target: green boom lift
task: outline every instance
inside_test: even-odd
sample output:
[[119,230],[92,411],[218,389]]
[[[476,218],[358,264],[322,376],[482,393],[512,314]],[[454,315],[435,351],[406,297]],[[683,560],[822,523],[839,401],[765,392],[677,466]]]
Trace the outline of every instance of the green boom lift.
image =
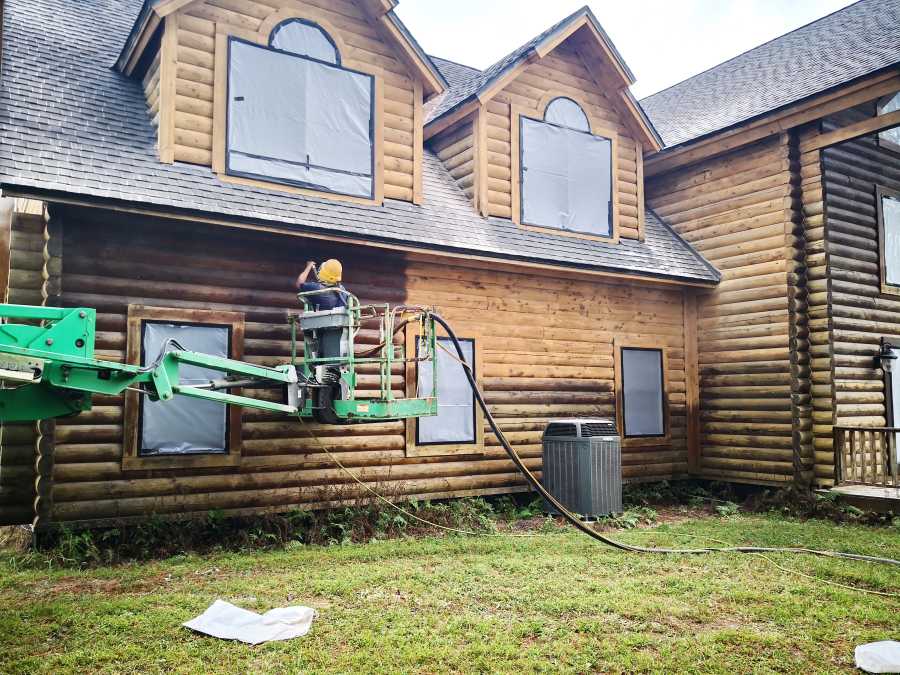
[[[437,415],[436,396],[398,398],[391,389],[393,365],[414,361],[432,364],[432,392],[437,392],[435,323],[430,310],[420,307],[361,306],[357,298],[347,292],[347,307],[325,311],[313,311],[315,292],[298,294],[305,311],[287,315],[291,330],[291,362],[268,367],[185,350],[170,340],[152,362],[142,366],[95,359],[96,310],[84,308],[58,308],[0,304],[0,423],[22,422],[71,416],[91,409],[93,394],[116,395],[136,389],[153,400],[170,401],[181,396],[270,411],[331,424],[399,419]],[[199,384],[182,384],[179,371],[183,365],[197,366],[222,373],[222,378]],[[357,395],[357,370],[361,365],[378,371],[378,392],[364,398]],[[418,324],[416,353],[409,359],[402,346],[395,344],[395,336],[410,322]],[[357,335],[363,325],[378,325],[379,345],[358,354],[355,345]],[[258,389],[280,389],[283,393],[281,402],[245,394]]]

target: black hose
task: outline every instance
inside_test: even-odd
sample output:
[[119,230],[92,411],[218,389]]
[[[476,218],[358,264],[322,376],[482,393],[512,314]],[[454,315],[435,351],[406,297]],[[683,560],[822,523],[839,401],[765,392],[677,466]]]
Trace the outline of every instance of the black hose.
[[575,528],[594,539],[619,550],[636,553],[657,554],[697,555],[715,553],[740,553],[749,554],[772,553],[798,553],[823,557],[847,559],[900,566],[900,560],[857,554],[801,548],[767,547],[746,546],[681,549],[646,547],[635,546],[617,541],[606,536],[587,525],[563,505],[548,491],[525,465],[521,458],[508,441],[492,415],[478,386],[470,366],[466,363],[464,353],[456,335],[446,320],[436,313],[430,314],[436,323],[443,327],[455,348],[474,395],[495,435],[514,464],[534,489],[566,519]]

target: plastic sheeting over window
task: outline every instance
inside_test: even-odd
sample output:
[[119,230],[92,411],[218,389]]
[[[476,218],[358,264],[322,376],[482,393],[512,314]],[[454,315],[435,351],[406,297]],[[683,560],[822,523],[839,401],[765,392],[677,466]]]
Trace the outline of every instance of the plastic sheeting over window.
[[[883,115],[900,110],[900,91],[891,96],[887,97],[880,102],[877,109],[878,115]],[[879,139],[884,142],[900,147],[900,125],[883,131],[879,133]]]
[[663,369],[662,351],[657,349],[644,349],[622,348],[621,359],[623,397],[624,433],[626,437],[661,436],[665,435],[664,412]]
[[292,19],[278,25],[272,33],[270,40],[270,46],[276,49],[293,53],[302,56],[307,56],[322,61],[338,65],[340,64],[340,55],[333,42],[319,26],[297,19]]
[[587,133],[591,133],[591,128],[587,116],[581,106],[571,99],[562,97],[553,100],[547,107],[544,118],[546,122]]
[[[459,443],[476,443],[475,432],[474,396],[462,365],[442,348],[438,347],[436,357],[438,369],[438,401],[439,411],[437,416],[419,418],[417,425],[417,443],[421,445]],[[421,362],[418,368],[418,386],[419,396],[426,397],[431,396],[433,391],[432,368],[431,363]],[[466,363],[474,365],[474,342],[470,340],[460,340]],[[438,342],[455,355],[455,348],[449,339],[439,337]]]
[[[141,435],[140,454],[144,456],[224,453],[228,451],[226,440],[226,406],[214,402],[178,396],[175,402],[154,402],[143,396],[141,404]],[[229,329],[225,327],[184,325],[145,322],[143,326],[142,348],[144,364],[153,361],[170,338],[175,340],[187,350],[224,357],[229,357]],[[182,384],[198,384],[223,377],[220,372],[189,365],[181,365],[180,370]]]
[[885,283],[891,285],[900,286],[900,199],[884,195],[881,200],[882,219],[884,232],[884,249],[882,253],[884,257]]
[[252,177],[345,195],[368,198],[374,195],[373,165],[373,78],[369,75],[343,69],[301,57],[281,53],[232,38],[229,43],[229,63],[227,168],[228,174]]
[[611,141],[605,138],[527,118],[521,118],[522,210],[522,223],[574,231],[601,236],[611,236],[612,191],[611,170]]

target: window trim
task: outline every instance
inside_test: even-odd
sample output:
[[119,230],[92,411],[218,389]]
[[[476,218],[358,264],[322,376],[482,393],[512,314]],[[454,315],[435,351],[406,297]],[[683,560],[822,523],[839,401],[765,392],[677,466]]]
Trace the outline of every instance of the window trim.
[[[479,456],[485,453],[484,438],[484,413],[473,396],[473,409],[475,438],[474,442],[456,443],[418,443],[418,419],[412,418],[405,420],[406,456],[410,458],[469,455]],[[415,360],[416,341],[419,334],[419,325],[407,324],[405,331],[405,340],[407,359],[405,371],[405,388],[407,397],[417,396],[418,364]],[[473,347],[475,378],[480,388],[482,385],[483,364],[478,337],[459,337],[460,341],[471,341]]]
[[[623,339],[615,338],[614,343],[615,356],[614,360],[615,378],[616,423],[624,447],[671,446],[672,436],[672,429],[670,395],[671,396],[668,351],[668,345],[658,340],[642,339]],[[643,436],[625,436],[625,418],[623,376],[624,372],[622,356],[623,349],[628,350],[657,351],[661,353],[662,369],[662,409],[664,433],[660,435]]]
[[[141,427],[141,395],[129,390],[125,395],[124,410],[122,466],[123,471],[142,470],[235,467],[240,465],[242,457],[242,410],[235,406],[228,406],[226,417],[227,453],[184,455],[140,455]],[[126,363],[137,365],[141,363],[143,347],[143,327],[145,322],[167,322],[185,325],[228,327],[230,334],[230,359],[243,360],[244,326],[244,313],[235,312],[139,306],[129,304],[126,334]]]
[[891,295],[900,295],[900,284],[891,284],[887,282],[887,262],[885,254],[885,226],[883,204],[885,197],[892,198],[900,201],[900,191],[880,186],[876,186],[875,192],[876,202],[876,216],[878,232],[880,284],[880,289],[882,294]]
[[[618,177],[619,161],[618,156],[620,139],[616,131],[599,123],[590,112],[590,106],[581,98],[569,92],[552,90],[546,94],[536,109],[514,105],[510,105],[512,201],[511,209],[513,222],[524,229],[547,234],[577,238],[606,243],[618,243],[620,239],[620,194]],[[611,221],[610,235],[606,236],[529,224],[523,221],[522,178],[522,117],[542,122],[551,103],[560,98],[565,98],[573,101],[581,107],[588,119],[592,135],[608,139],[611,145]],[[638,186],[639,191],[644,188]]]
[[[900,153],[900,144],[885,139],[881,136],[886,130],[882,130],[876,134],[876,141],[878,146],[893,153]],[[885,114],[882,109],[889,101],[896,97],[900,96],[900,90],[893,93],[888,94],[876,101],[876,118]],[[892,127],[892,129],[897,127]]]
[[[323,195],[345,197],[372,201],[375,197],[376,187],[375,107],[376,88],[374,75],[311,57],[277,49],[232,35],[227,38],[226,74],[225,141],[225,172],[226,176],[266,182],[277,185],[283,185],[313,192]],[[286,58],[292,58],[310,62],[329,68],[365,76],[370,80],[371,111],[369,129],[370,151],[371,188],[368,196],[354,195],[321,188],[301,182],[233,170],[230,165],[229,129],[230,125],[230,107],[228,103],[230,96],[231,54],[233,45],[238,42],[281,55]],[[275,158],[259,156],[264,160],[274,160]]]
[[[340,32],[328,21],[317,16],[307,16],[293,8],[281,8],[263,21],[258,32],[221,23],[216,24],[215,68],[213,94],[213,131],[212,170],[222,182],[356,204],[380,206],[384,201],[384,72],[381,67],[348,58],[349,51],[343,41]],[[229,38],[234,37],[258,46],[269,49],[270,34],[279,24],[292,19],[304,20],[319,26],[335,43],[341,62],[340,68],[371,76],[373,80],[373,111],[371,125],[373,132],[373,198],[350,196],[262,179],[231,175],[226,170],[227,151],[226,147],[228,126],[228,88]],[[286,54],[298,56],[292,53],[274,50]]]

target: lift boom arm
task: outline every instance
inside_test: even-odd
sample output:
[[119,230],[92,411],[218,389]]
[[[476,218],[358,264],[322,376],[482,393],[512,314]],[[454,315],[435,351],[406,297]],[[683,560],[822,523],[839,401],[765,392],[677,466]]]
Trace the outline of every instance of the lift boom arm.
[[[316,406],[309,392],[323,386],[315,381],[316,360],[296,356],[296,344],[292,348],[293,358],[290,364],[267,367],[166,346],[153,363],[143,366],[99,360],[94,357],[96,310],[84,308],[72,309],[0,304],[0,400],[0,422],[22,422],[69,416],[91,409],[93,394],[114,395],[136,389],[153,400],[170,401],[178,395],[295,416],[312,417]],[[338,400],[330,403],[336,414],[335,423],[353,419],[394,419],[437,414],[437,402],[435,397],[395,399],[390,388],[391,365],[395,355],[393,339],[385,339],[379,359],[354,359],[351,329],[350,355],[339,359],[318,359],[325,363],[337,362],[350,382],[356,385],[355,362],[382,362],[382,379],[388,378],[379,398],[356,401],[351,390],[348,400]],[[197,366],[223,373],[225,379],[198,385],[182,383],[181,365]],[[230,393],[228,389],[241,388],[286,388],[285,402],[281,402]],[[390,327],[388,334],[393,337],[392,314],[385,313],[382,322]],[[348,313],[349,321],[359,321],[358,303]]]
[[140,388],[154,399],[169,401],[179,395],[289,414],[298,414],[297,405],[283,404],[182,384],[180,378],[180,366],[184,364],[212,369],[230,375],[266,381],[276,385],[297,385],[297,370],[292,364],[269,368],[209,355],[175,349],[161,354],[158,361],[146,367],[94,359],[94,348],[96,312],[92,309],[68,309],[0,304],[0,318],[43,322],[43,326],[9,322],[0,325],[0,377],[8,386],[0,390],[0,422],[18,422],[52,418],[76,414],[90,409],[92,394],[117,395],[128,389]]

